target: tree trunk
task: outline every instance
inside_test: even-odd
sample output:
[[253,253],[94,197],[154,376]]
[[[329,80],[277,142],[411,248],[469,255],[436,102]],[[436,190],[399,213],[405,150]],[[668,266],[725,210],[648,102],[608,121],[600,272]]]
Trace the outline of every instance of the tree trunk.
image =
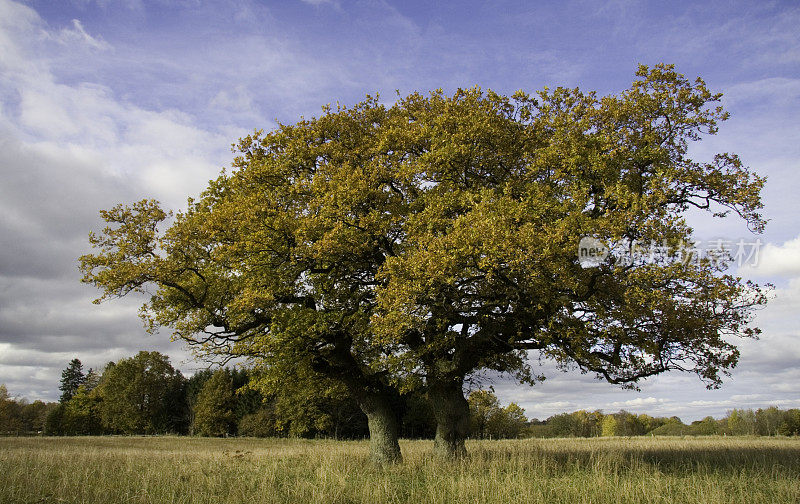
[[370,440],[370,458],[379,465],[387,465],[402,462],[402,457],[398,441],[400,422],[398,413],[397,402],[392,400],[392,395],[385,392],[378,393],[374,392],[362,396],[359,401],[359,405],[367,417]]
[[352,354],[352,340],[348,334],[338,332],[329,335],[330,341],[334,342],[334,348],[324,356],[318,356],[312,363],[313,369],[345,385],[367,417],[370,437],[370,454],[373,461],[379,465],[399,463],[402,459],[399,445],[400,417],[402,411],[400,395],[397,389],[384,382],[380,373],[366,374]]
[[437,424],[434,446],[434,453],[452,459],[466,456],[465,440],[469,434],[470,426],[470,418],[469,405],[464,396],[462,379],[448,382],[430,384],[428,392],[435,416]]

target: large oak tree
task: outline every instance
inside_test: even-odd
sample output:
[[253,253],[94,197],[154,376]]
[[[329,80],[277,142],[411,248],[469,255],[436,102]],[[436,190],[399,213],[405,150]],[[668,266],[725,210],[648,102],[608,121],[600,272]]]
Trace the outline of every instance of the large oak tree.
[[[688,158],[688,144],[716,131],[726,114],[700,79],[691,82],[666,65],[640,68],[630,90],[603,98],[564,88],[508,97],[475,89],[410,95],[388,108],[372,97],[352,108],[325,108],[323,116],[241,139],[231,173],[224,173],[173,219],[152,200],[101,212],[110,226],[89,238],[98,251],[81,258],[85,281],[104,289],[104,299],[156,287],[143,311],[151,328],[168,327],[203,352],[256,359],[279,377],[298,376],[312,384],[317,376],[345,385],[368,417],[373,457],[382,462],[399,460],[399,393],[418,386],[429,393],[437,421],[436,450],[451,456],[463,453],[470,410],[462,392],[465,378],[485,368],[535,381],[526,361],[530,351],[616,383],[634,386],[641,379],[672,369],[694,372],[714,387],[739,356],[729,336],[755,336],[758,330],[748,326],[752,309],[766,301],[762,290],[726,273],[727,260],[680,261],[680,245],[692,243],[693,232],[684,219],[688,209],[708,210],[721,217],[731,210],[759,233],[764,227],[759,193],[764,180],[749,171],[734,154],[721,154],[704,163]],[[652,258],[623,261],[613,254],[593,268],[581,268],[576,249],[582,236],[594,236],[616,245],[657,242],[666,248]]]

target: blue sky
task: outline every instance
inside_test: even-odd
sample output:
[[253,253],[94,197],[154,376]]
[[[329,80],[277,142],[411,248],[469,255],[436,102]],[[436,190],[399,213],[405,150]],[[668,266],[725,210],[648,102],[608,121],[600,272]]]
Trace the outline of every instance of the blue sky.
[[[768,225],[757,266],[739,270],[744,277],[776,283],[775,300],[756,317],[764,332],[761,341],[743,341],[741,363],[721,390],[708,391],[692,376],[670,375],[647,380],[640,392],[625,391],[583,375],[551,373],[546,382],[532,389],[497,380],[493,385],[503,401],[518,401],[533,418],[582,408],[623,409],[693,419],[739,407],[800,407],[800,231],[797,221],[800,159],[800,9],[795,2],[476,2],[286,0],[273,2],[250,0],[0,0],[0,379],[14,395],[55,400],[60,371],[73,356],[94,368],[142,349],[163,350],[187,373],[198,367],[179,343],[170,343],[168,335],[145,336],[134,299],[94,306],[90,302],[96,292],[78,282],[76,257],[86,251],[86,234],[100,226],[98,209],[152,196],[177,209],[231,161],[230,145],[248,132],[318,114],[324,103],[352,104],[375,92],[388,104],[399,94],[478,85],[504,93],[565,85],[604,94],[619,93],[631,83],[637,64],[673,63],[688,77],[702,76],[711,88],[725,93],[724,104],[733,115],[717,136],[692,148],[699,159],[724,150],[735,152],[757,172],[769,176],[764,195]],[[751,238],[742,223],[697,218],[693,219],[699,238]]]

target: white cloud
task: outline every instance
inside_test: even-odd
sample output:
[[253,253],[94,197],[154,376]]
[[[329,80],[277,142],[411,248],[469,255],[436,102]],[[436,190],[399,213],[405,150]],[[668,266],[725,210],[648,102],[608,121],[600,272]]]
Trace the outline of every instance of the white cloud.
[[766,396],[763,394],[733,394],[730,399],[733,401],[751,401],[763,399]]
[[[21,52],[19,34],[38,35],[38,28],[40,24],[40,19],[34,10],[21,4],[7,0],[0,0],[0,69],[7,71],[13,69],[32,68],[36,63]],[[5,80],[5,76],[0,72],[0,84]]]
[[64,28],[55,36],[55,40],[65,45],[80,44],[84,45],[91,49],[101,51],[113,49],[110,45],[101,39],[93,37],[87,33],[81,21],[77,19],[72,19],[72,28]]
[[538,411],[547,412],[551,414],[554,414],[567,411],[571,411],[572,409],[576,408],[576,404],[570,401],[552,401],[548,402],[535,403],[531,405],[531,409]]
[[312,5],[317,6],[325,4],[329,4],[333,5],[338,6],[338,2],[337,2],[333,0],[300,0],[304,3]]
[[61,78],[56,67],[70,60],[81,60],[83,51],[98,51],[110,48],[101,38],[89,35],[79,21],[64,30],[50,29],[31,9],[5,0],[0,0],[0,173],[0,235],[4,241],[0,253],[0,379],[12,392],[33,399],[55,399],[60,370],[75,356],[94,368],[144,349],[155,349],[172,356],[173,365],[191,369],[197,367],[179,343],[170,343],[167,335],[146,336],[136,312],[141,299],[129,299],[97,306],[90,303],[97,293],[78,282],[77,257],[88,250],[86,234],[100,226],[98,211],[118,203],[154,196],[170,207],[183,206],[188,195],[199,192],[218,173],[229,153],[229,128],[222,133],[198,127],[191,115],[172,109],[148,109],[119,98],[110,87],[82,80],[72,82]]
[[[199,192],[208,180],[216,176],[227,159],[231,140],[225,132],[211,132],[195,125],[191,116],[173,109],[157,111],[145,109],[118,99],[113,91],[105,86],[83,82],[72,85],[58,83],[57,78],[48,67],[38,66],[9,68],[6,79],[8,90],[0,96],[12,105],[4,107],[4,120],[14,130],[12,135],[25,143],[25,149],[37,151],[44,155],[57,151],[80,154],[85,161],[81,170],[87,177],[91,171],[100,174],[124,174],[138,185],[140,194],[160,199],[170,206],[181,206],[188,195]],[[32,28],[26,33],[16,34],[22,41],[13,46],[22,59],[36,59],[31,44],[24,43],[35,36],[36,30]],[[80,189],[80,180],[75,180],[70,189]],[[57,170],[57,162],[50,170]],[[6,170],[15,169],[7,165]]]
[[739,274],[745,277],[763,278],[768,277],[792,278],[800,276],[800,235],[797,238],[787,241],[780,245],[769,243],[765,244],[760,250],[758,254],[758,259],[755,265],[745,265],[739,269]]
[[660,405],[671,403],[672,400],[664,398],[657,398],[650,396],[652,397],[642,398],[640,397],[624,401],[616,401],[608,404],[608,407],[613,408],[639,408],[647,406]]
[[794,106],[800,93],[800,80],[784,77],[769,77],[761,79],[734,84],[725,88],[724,93],[724,103],[730,107],[738,107],[744,105],[764,106],[766,100],[781,107]]
[[253,96],[244,85],[239,85],[231,89],[222,89],[216,94],[209,104],[210,106],[232,112],[241,113],[245,113],[253,111],[255,107]]
[[144,4],[143,0],[74,0],[75,2],[84,6],[84,7],[95,4],[104,9],[120,6],[126,9],[139,11],[144,9]]

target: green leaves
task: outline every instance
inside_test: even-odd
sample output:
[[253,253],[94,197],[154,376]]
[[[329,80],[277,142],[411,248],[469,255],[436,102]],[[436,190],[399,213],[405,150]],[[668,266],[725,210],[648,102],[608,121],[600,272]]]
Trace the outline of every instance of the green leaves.
[[129,434],[133,433],[148,434],[174,432],[178,432],[180,419],[174,416],[175,405],[180,403],[185,380],[179,371],[174,369],[166,356],[156,352],[140,351],[136,356],[113,363],[106,367],[99,385],[93,392],[102,398],[101,414],[104,427],[112,432]]
[[701,208],[721,217],[730,211],[747,221],[754,231],[764,230],[760,192],[765,180],[752,172],[734,154],[720,154],[705,162],[687,158],[688,144],[715,132],[728,115],[701,79],[691,82],[668,65],[640,66],[630,89],[616,96],[601,97],[575,89],[546,89],[532,96],[520,91],[509,97],[472,87],[447,96],[439,89],[426,96],[415,92],[388,108],[372,97],[353,107],[324,108],[323,115],[265,133],[257,131],[237,142],[232,171],[221,176],[164,230],[158,227],[170,217],[151,200],[101,213],[110,226],[89,240],[98,252],[80,258],[85,281],[103,289],[103,298],[156,287],[143,311],[152,329],[163,325],[203,353],[250,357],[278,368],[287,363],[347,384],[352,390],[378,383],[407,388],[433,379],[454,380],[486,367],[532,380],[522,353],[531,350],[617,383],[629,383],[668,370],[689,370],[714,386],[738,357],[725,335],[752,336],[748,325],[750,310],[766,301],[761,289],[746,286],[710,263],[641,262],[627,265],[612,258],[598,268],[582,269],[575,252],[581,236],[592,236],[612,242],[692,243],[692,233],[683,218],[689,209]]
[[159,206],[155,200],[143,200],[127,207],[120,204],[109,210],[100,212],[102,218],[109,224],[100,235],[90,232],[89,241],[92,246],[100,250],[100,254],[88,254],[80,258],[81,270],[84,274],[82,281],[93,284],[103,289],[103,296],[94,302],[98,303],[109,296],[121,297],[132,291],[141,291],[142,286],[153,279],[153,271],[159,259],[159,240],[156,227],[169,216]]

